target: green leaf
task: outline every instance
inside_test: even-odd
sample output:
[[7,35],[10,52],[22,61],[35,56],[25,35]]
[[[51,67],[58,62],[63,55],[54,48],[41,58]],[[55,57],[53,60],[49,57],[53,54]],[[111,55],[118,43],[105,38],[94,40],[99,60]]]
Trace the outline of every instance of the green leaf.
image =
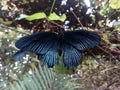
[[59,20],[63,22],[65,21],[66,17],[66,15],[64,13],[62,16],[58,16],[54,11],[53,14],[52,12],[48,18],[50,20]]
[[0,40],[0,49],[2,45],[2,40]]
[[120,0],[110,0],[110,7],[112,7],[114,9],[120,9]]
[[4,22],[3,21],[2,17],[1,19],[0,17],[0,23]]
[[[21,14],[20,17],[16,18],[16,20],[26,19],[26,20],[30,21],[34,20],[39,19],[47,18],[46,14],[44,12],[40,12],[38,13],[37,13],[30,15]],[[48,19],[51,20],[59,20],[63,22],[65,21],[66,17],[66,15],[64,14],[60,16],[59,16],[54,12],[49,15],[51,16],[48,16]]]
[[23,0],[24,5],[25,4],[30,2],[27,0]]
[[32,21],[33,20],[46,18],[46,14],[42,12],[40,13],[36,13],[28,16],[25,18],[29,21]]
[[12,21],[7,21],[3,23],[6,25],[11,25],[12,23]]

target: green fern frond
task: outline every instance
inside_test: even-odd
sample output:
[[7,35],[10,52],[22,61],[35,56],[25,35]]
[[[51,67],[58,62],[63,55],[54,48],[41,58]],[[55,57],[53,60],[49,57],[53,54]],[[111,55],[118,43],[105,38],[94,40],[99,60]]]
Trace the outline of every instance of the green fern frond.
[[76,84],[71,81],[73,81],[70,76],[66,75],[67,74],[62,74],[56,75],[53,71],[52,69],[47,68],[47,66],[41,67],[39,64],[39,68],[35,68],[35,71],[31,75],[27,73],[27,74],[24,75],[23,80],[17,80],[14,84],[10,83],[9,89],[6,90],[76,90],[74,89],[79,88],[79,85]]

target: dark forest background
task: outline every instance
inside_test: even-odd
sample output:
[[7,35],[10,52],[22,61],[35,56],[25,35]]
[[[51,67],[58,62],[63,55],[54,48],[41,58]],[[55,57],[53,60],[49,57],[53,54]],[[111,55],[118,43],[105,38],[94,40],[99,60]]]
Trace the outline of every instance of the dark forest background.
[[[91,2],[89,3],[82,0],[0,0],[0,90],[120,90],[120,0],[86,0]],[[46,65],[43,69],[40,65],[41,62],[37,59],[36,55],[30,53],[20,61],[16,62],[12,59],[12,55],[18,50],[15,46],[15,42],[21,37],[34,33],[42,31],[54,31],[60,29],[66,29],[70,30],[83,29],[90,31],[94,31],[101,36],[102,40],[99,45],[91,49],[84,51],[82,60],[84,61],[76,68],[75,72],[64,67],[61,61],[60,64],[56,66],[52,69],[47,68]]]

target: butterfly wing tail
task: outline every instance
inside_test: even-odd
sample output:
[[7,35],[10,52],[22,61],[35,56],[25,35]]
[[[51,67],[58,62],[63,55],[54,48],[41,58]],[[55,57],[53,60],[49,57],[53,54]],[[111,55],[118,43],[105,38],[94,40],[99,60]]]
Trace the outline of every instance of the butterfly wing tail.
[[23,57],[24,55],[25,57],[26,51],[21,50],[17,52],[13,55],[12,59],[13,57],[13,60],[17,61],[22,59]]

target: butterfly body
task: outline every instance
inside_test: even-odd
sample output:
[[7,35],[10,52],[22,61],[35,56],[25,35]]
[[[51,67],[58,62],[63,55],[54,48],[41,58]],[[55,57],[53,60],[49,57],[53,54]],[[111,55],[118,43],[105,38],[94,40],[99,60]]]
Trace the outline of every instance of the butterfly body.
[[[23,51],[29,51],[34,53],[38,55],[38,59],[42,61],[44,66],[46,63],[48,66],[49,67],[53,67],[54,65],[59,63],[58,56],[61,55],[62,55],[63,59],[63,62],[65,66],[71,69],[73,69],[77,66],[78,66],[81,61],[82,55],[82,51],[93,47],[97,45],[101,40],[100,36],[95,33],[84,30],[77,30],[73,31],[68,31],[60,33],[46,32],[41,32],[27,36],[23,37],[16,42],[16,47]],[[15,57],[19,56],[19,54],[17,55],[15,55]],[[21,56],[22,58],[22,55]]]

